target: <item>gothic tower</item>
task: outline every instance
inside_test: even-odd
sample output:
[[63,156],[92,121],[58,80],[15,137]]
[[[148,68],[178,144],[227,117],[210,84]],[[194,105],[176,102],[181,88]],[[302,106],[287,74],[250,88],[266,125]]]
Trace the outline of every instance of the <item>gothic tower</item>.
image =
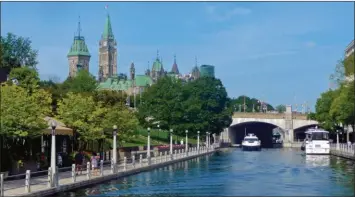
[[133,62],[133,60],[130,67],[130,77],[133,82],[135,78],[135,66]]
[[116,46],[117,44],[113,34],[109,14],[107,14],[107,16],[103,33],[101,39],[99,43],[99,72],[98,77],[99,75],[99,82],[104,81],[108,78],[117,75],[117,50]]
[[88,71],[89,71],[89,64],[90,58],[91,56],[89,52],[83,36],[81,36],[80,18],[79,16],[78,29],[78,35],[74,37],[74,41],[67,56],[69,65],[69,77],[75,77],[77,73],[80,69],[84,69]]
[[174,62],[172,67],[171,72],[172,73],[179,75],[180,74],[179,71],[178,66],[176,62],[176,55],[174,55]]
[[198,67],[197,58],[196,56],[195,59],[195,65],[192,70],[192,75],[193,79],[196,79],[200,77],[200,72]]

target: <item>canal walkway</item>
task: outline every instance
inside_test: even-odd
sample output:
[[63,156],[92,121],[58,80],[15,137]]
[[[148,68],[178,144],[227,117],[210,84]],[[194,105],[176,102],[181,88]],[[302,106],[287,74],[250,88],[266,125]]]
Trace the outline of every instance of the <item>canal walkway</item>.
[[336,156],[352,160],[355,160],[355,145],[353,144],[349,146],[348,144],[344,144],[344,143],[336,145],[338,144],[335,143],[330,145],[330,154]]
[[72,167],[72,171],[66,172],[59,172],[57,177],[53,182],[50,177],[50,173],[46,176],[30,177],[31,172],[27,171],[25,179],[4,181],[0,179],[0,196],[48,196],[60,192],[62,192],[110,180],[138,173],[171,164],[177,162],[191,159],[214,152],[218,145],[214,145],[209,148],[201,146],[199,151],[195,148],[191,148],[186,152],[183,150],[175,151],[172,155],[165,152],[164,156],[160,151],[160,154],[150,158],[142,158],[142,154],[138,159],[133,156],[129,159],[125,157],[122,163],[116,165],[116,170],[113,164],[104,165],[103,161],[100,162],[100,166],[96,175],[92,172],[90,162],[87,163],[87,167],[84,167],[83,171],[77,175],[75,171],[75,163]]

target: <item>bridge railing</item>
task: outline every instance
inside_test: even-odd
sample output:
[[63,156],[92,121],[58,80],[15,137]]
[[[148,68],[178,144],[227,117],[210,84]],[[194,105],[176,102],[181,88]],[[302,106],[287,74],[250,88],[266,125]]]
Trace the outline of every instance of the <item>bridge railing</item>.
[[94,169],[90,162],[83,164],[79,172],[75,164],[72,164],[71,170],[67,171],[62,171],[57,167],[53,170],[49,168],[46,175],[34,177],[30,176],[34,174],[29,170],[26,171],[25,177],[17,180],[5,180],[4,174],[0,174],[0,197],[7,196],[21,196],[28,195],[29,193],[52,188],[56,188],[62,185],[72,184],[109,175],[120,173],[156,164],[164,163],[179,159],[185,158],[191,156],[202,154],[214,151],[214,149],[220,146],[217,144],[213,144],[209,148],[205,146],[201,146],[199,150],[195,147],[190,147],[187,152],[185,149],[173,150],[172,154],[168,153],[171,151],[160,152],[159,154],[154,154],[148,157],[143,158],[143,154],[139,154],[138,158],[134,155],[130,158],[123,157],[125,158],[118,163],[114,164],[113,160],[107,164],[102,160],[97,162],[99,164]]
[[[258,118],[275,119],[284,119],[286,118],[286,114],[284,113],[250,113],[238,112],[234,112],[233,117],[234,118]],[[299,114],[293,113],[292,115],[293,119],[306,120],[307,120],[307,115],[303,114]]]

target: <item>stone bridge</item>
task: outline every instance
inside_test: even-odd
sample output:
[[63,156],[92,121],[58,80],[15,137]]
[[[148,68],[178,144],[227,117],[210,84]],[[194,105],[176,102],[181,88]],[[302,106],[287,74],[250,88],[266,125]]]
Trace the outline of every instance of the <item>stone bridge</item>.
[[280,128],[280,133],[284,141],[292,143],[294,140],[294,131],[297,130],[318,125],[318,122],[313,120],[307,120],[307,115],[292,112],[291,106],[286,106],[286,113],[234,113],[232,122],[229,128],[227,128],[222,132],[220,137],[225,141],[229,141],[235,136],[235,132],[233,128],[234,126],[243,124],[248,123],[263,123],[271,125]]

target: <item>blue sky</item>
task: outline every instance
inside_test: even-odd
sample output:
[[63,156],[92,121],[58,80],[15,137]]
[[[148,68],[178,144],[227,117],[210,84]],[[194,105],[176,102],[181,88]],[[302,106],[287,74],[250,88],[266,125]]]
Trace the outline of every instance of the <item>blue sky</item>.
[[333,71],[338,60],[342,58],[346,47],[354,37],[354,2],[340,2],[336,3],[324,2],[202,2],[66,2],[3,2],[1,8],[1,35],[10,32],[32,39],[34,48],[39,50],[39,70],[41,78],[46,79],[51,76],[56,76],[63,80],[68,76],[68,64],[66,56],[72,43],[74,34],[77,30],[78,17],[81,16],[82,32],[91,53],[90,72],[96,76],[98,72],[98,42],[103,31],[106,13],[104,6],[108,5],[113,31],[118,44],[118,72],[128,73],[130,63],[134,60],[137,74],[142,74],[155,57],[158,48],[163,59],[164,68],[170,70],[173,63],[173,54],[176,53],[178,66],[181,72],[186,73],[190,72],[195,63],[195,55],[199,64],[211,64],[215,66],[216,76],[221,79],[231,97],[236,97],[244,94],[262,99],[274,105],[281,104],[293,104],[307,102],[313,106],[319,95],[329,87],[329,76]]

